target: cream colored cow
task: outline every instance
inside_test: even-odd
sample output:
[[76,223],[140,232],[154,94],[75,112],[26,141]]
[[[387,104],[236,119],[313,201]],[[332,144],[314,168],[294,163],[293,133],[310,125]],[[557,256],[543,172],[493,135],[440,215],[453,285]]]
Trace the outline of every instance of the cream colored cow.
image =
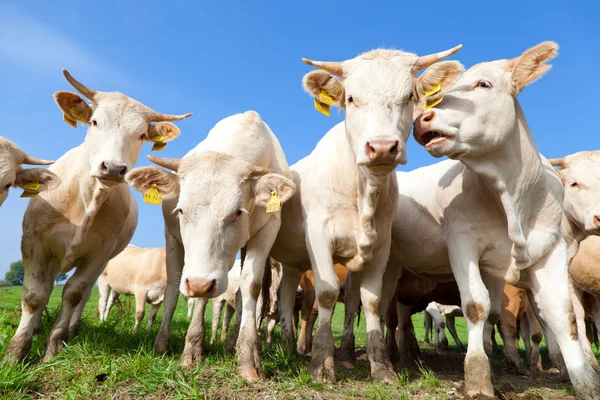
[[163,144],[179,136],[179,129],[168,121],[176,121],[186,118],[192,114],[177,116],[158,113],[133,99],[117,92],[99,92],[82,85],[63,69],[68,82],[92,103],[89,104],[77,94],[65,91],[55,92],[54,98],[66,121],[74,127],[78,123],[88,125],[87,134],[82,144],[63,155],[49,168],[63,180],[56,190],[44,192],[30,201],[23,220],[22,255],[25,274],[23,288],[21,322],[7,349],[5,359],[12,361],[22,360],[30,349],[34,328],[38,326],[44,307],[48,300],[54,280],[59,272],[75,271],[64,286],[61,311],[49,335],[44,359],[48,360],[62,348],[69,335],[78,332],[82,312],[92,287],[110,259],[122,251],[130,241],[137,223],[137,204],[127,185],[123,184],[125,175],[134,165],[145,141],[159,141]]
[[[154,184],[164,197],[163,208],[166,230],[168,284],[165,294],[165,312],[155,346],[158,351],[166,351],[169,339],[169,328],[179,291],[186,296],[197,298],[214,298],[225,292],[228,284],[228,271],[232,268],[237,252],[243,247],[247,248],[240,286],[242,297],[242,325],[237,343],[238,369],[243,377],[250,379],[258,378],[259,357],[256,324],[256,305],[261,289],[266,260],[281,223],[281,213],[278,209],[295,193],[295,185],[284,154],[277,138],[256,112],[250,111],[228,117],[218,122],[205,139],[181,159],[150,158],[171,171],[153,167],[140,168],[128,173],[127,181],[140,192],[148,191]],[[183,366],[190,366],[202,357],[202,341],[204,337],[204,327],[201,321],[204,309],[200,307],[194,313],[187,335],[182,361]]]
[[479,64],[469,69],[435,108],[425,111],[415,122],[415,138],[435,157],[447,156],[453,159],[405,173],[397,173],[401,201],[393,224],[392,251],[383,282],[396,282],[402,268],[437,281],[457,280],[469,333],[467,355],[465,361],[465,387],[467,395],[494,395],[488,355],[491,351],[491,327],[499,317],[504,279],[529,289],[532,303],[556,338],[548,343],[556,351],[560,345],[572,383],[582,398],[598,398],[600,394],[600,381],[579,343],[573,310],[569,296],[567,269],[567,249],[560,230],[562,212],[563,190],[560,180],[547,161],[539,153],[516,97],[525,86],[541,76],[551,67],[544,63],[556,56],[558,46],[550,41],[525,51],[520,57]]
[[145,313],[145,302],[149,303],[151,306],[148,318],[148,329],[151,328],[159,308],[163,301],[167,281],[166,266],[166,252],[164,248],[140,248],[130,244],[120,253],[109,261],[105,269],[98,279],[98,284],[100,296],[98,302],[100,321],[104,322],[107,318],[111,308],[120,294],[134,295],[136,302],[136,320],[134,328],[134,333],[138,330]]
[[310,369],[315,379],[335,382],[334,345],[331,324],[332,311],[339,294],[339,285],[333,262],[340,262],[352,271],[356,271],[355,286],[361,289],[352,295],[356,302],[363,301],[367,328],[367,352],[373,379],[395,381],[396,375],[386,353],[381,327],[380,306],[384,311],[387,306],[382,303],[382,278],[389,254],[391,235],[391,222],[397,209],[398,197],[397,183],[393,172],[397,165],[406,162],[405,144],[411,129],[413,112],[425,107],[425,94],[440,83],[440,93],[450,86],[463,70],[458,62],[447,62],[434,65],[417,78],[417,72],[458,51],[459,46],[451,50],[423,57],[400,51],[376,49],[344,62],[321,62],[305,61],[319,69],[304,76],[303,83],[305,90],[316,99],[327,100],[322,93],[331,98],[331,102],[345,110],[345,121],[332,128],[319,142],[313,152],[292,167],[297,193],[283,209],[282,225],[271,255],[285,266],[281,288],[281,322],[283,339],[292,352],[295,347],[292,324],[295,295],[302,273],[310,268],[314,271],[319,321],[313,344]]
[[31,187],[32,194],[55,188],[60,184],[60,178],[52,172],[42,168],[23,169],[20,165],[51,165],[53,161],[44,160],[28,155],[15,144],[9,140],[0,136],[0,207],[7,198],[10,187]]

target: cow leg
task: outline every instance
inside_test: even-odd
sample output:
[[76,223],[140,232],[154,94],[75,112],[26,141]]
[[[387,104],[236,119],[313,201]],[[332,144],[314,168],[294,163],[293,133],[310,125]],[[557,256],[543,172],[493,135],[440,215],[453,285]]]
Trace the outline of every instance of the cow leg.
[[508,296],[504,293],[502,299],[501,319],[500,330],[502,339],[504,343],[504,356],[507,363],[518,374],[527,376],[531,373],[526,369],[521,360],[518,351],[518,336],[517,327],[518,317],[521,300],[521,296]]
[[107,304],[110,293],[110,288],[107,276],[101,275],[98,279],[99,298],[98,303],[98,310],[99,314],[100,322],[104,322],[107,316],[106,309]]
[[84,309],[91,295],[92,287],[90,287],[75,309],[71,318],[69,326],[69,336],[73,336],[78,333],[81,325],[82,317]]
[[[525,357],[528,363],[530,362],[532,354],[531,335],[529,323],[527,317],[524,312],[519,320],[519,331],[518,333],[523,341],[526,352],[526,356]],[[530,370],[531,368],[531,364],[529,364]]]
[[476,244],[472,243],[472,238],[465,234],[448,232],[447,236],[449,240],[448,247],[452,269],[459,288],[462,306],[468,328],[468,347],[465,359],[465,391],[467,396],[473,397],[481,394],[490,397],[494,397],[494,391],[491,380],[491,366],[484,348],[484,328],[490,312],[490,296],[482,278],[477,260],[479,259],[479,251]]
[[275,317],[271,316],[267,317],[267,331],[266,346],[269,347],[271,346],[272,342],[273,335],[277,321]]
[[494,325],[499,321],[502,308],[503,288],[504,290],[505,283],[503,279],[497,279],[483,270],[481,274],[483,282],[488,290],[490,301],[490,310],[484,326],[484,334],[483,338],[484,342],[484,348],[488,357],[491,357],[493,351],[491,338]]
[[361,272],[361,300],[364,307],[365,318],[367,330],[367,355],[371,368],[371,375],[373,379],[388,382],[395,382],[397,377],[388,355],[383,335],[382,322],[382,316],[381,312],[387,312],[387,303],[393,295],[393,291],[396,285],[393,283],[389,285],[388,292],[388,297],[383,296],[383,279],[389,257],[391,242],[390,237],[375,253],[372,259]]
[[185,340],[185,344],[180,364],[186,369],[192,368],[196,363],[204,361],[204,351],[203,344],[205,336],[205,313],[208,300],[207,298],[195,298],[194,313],[186,334]]
[[50,332],[47,342],[45,355],[43,360],[48,361],[62,349],[69,333],[69,325],[75,309],[88,293],[104,269],[113,251],[113,247],[109,242],[105,247],[96,254],[90,256],[78,266],[73,275],[69,278],[64,287],[62,297],[62,307],[58,317]]
[[28,353],[31,347],[33,332],[38,320],[41,320],[41,315],[52,291],[54,279],[58,273],[58,263],[49,262],[41,245],[35,240],[28,239],[24,237],[22,241],[22,249],[29,251],[23,251],[23,263],[24,273],[23,288],[21,306],[22,313],[19,325],[6,350],[4,361],[6,363],[16,363],[22,361]]
[[540,344],[543,338],[542,329],[539,322],[536,317],[532,307],[528,302],[526,313],[527,324],[528,324],[531,336],[532,348],[531,355],[529,359],[529,367],[531,371],[542,371],[542,367],[540,353]]
[[397,295],[395,291],[388,306],[385,319],[386,330],[386,344],[388,353],[390,357],[390,361],[396,366],[400,361],[400,356],[398,348],[397,337],[398,320],[397,307]]
[[413,367],[415,362],[419,358],[418,350],[418,346],[416,350],[412,344],[414,334],[412,330],[411,315],[411,307],[398,302],[396,304],[398,329],[397,327],[399,357],[400,367],[409,368]]
[[187,301],[187,319],[189,320],[192,318],[194,306],[194,299],[192,298],[188,298]]
[[300,331],[297,341],[296,347],[298,354],[303,355],[307,354],[309,352],[312,345],[312,326],[310,331],[307,328],[308,322],[311,317],[313,309],[315,305],[315,290],[313,284],[309,279],[305,278],[304,283],[301,314]]
[[347,368],[353,368],[356,363],[354,324],[360,305],[360,273],[349,271],[346,279],[344,283],[344,303],[345,307],[343,332],[342,336],[341,345],[338,356],[343,365]]
[[238,373],[247,380],[256,380],[263,376],[259,354],[259,340],[256,323],[257,319],[256,315],[261,312],[257,308],[258,298],[262,291],[262,283],[268,255],[277,235],[280,225],[280,220],[272,218],[248,243],[246,247],[246,254],[241,274],[240,289],[242,302],[240,327],[236,345],[236,351],[238,362]]
[[[397,314],[397,294],[398,282],[403,270],[387,260],[385,270],[383,275],[380,311],[381,318],[387,328],[386,341],[386,348],[389,361],[397,364],[400,359],[396,338],[396,329],[398,325]],[[418,343],[414,336],[414,343],[418,349]]]
[[145,314],[146,293],[145,291],[135,292],[136,312],[136,320],[135,325],[133,331],[134,333],[138,331]]
[[213,298],[212,305],[213,310],[212,321],[212,327],[210,343],[211,345],[215,343],[217,337],[219,324],[221,319],[222,310],[226,302],[224,300],[220,299],[216,301]]
[[[465,352],[465,348],[458,335],[456,329],[455,322],[456,316],[454,315],[447,315],[446,318],[446,325],[457,347],[457,350],[461,353]],[[493,330],[492,332],[492,337],[495,336]]]
[[[444,329],[445,331],[445,323],[442,316],[437,307],[435,303],[431,303],[427,306],[426,311],[431,317],[433,322],[434,344],[436,352],[441,355],[445,355],[443,347],[440,343],[440,334],[442,334],[442,337],[445,338]],[[446,349],[448,344],[446,338]]]
[[[317,320],[318,316],[318,307],[315,301],[310,309],[310,313],[306,322],[305,332],[306,338],[306,352],[312,352],[312,346],[314,326]],[[334,308],[335,310],[335,305]]]
[[235,308],[230,305],[227,302],[225,306],[225,311],[223,316],[221,332],[221,342],[224,344],[227,338],[227,333],[229,326],[231,320],[235,311]]
[[242,297],[240,289],[236,293],[235,304],[235,308],[237,312],[235,321],[226,343],[226,352],[230,354],[235,354],[236,350],[236,346],[239,335],[240,328],[242,319]]
[[293,320],[294,308],[296,296],[296,292],[302,276],[302,273],[298,270],[289,266],[283,265],[279,294],[280,314],[281,333],[283,344],[292,354],[295,350],[295,336],[293,330]]
[[430,313],[426,310],[423,314],[424,318],[424,338],[423,343],[425,347],[431,347],[431,343],[430,343],[433,326],[433,319]]
[[546,324],[554,334],[559,346],[568,371],[571,382],[580,398],[589,399],[600,399],[600,379],[585,354],[579,341],[579,336],[568,283],[568,272],[566,266],[567,255],[565,241],[559,240],[552,250],[541,260],[530,268],[531,291],[533,300],[531,305],[539,311],[542,324]]
[[105,313],[104,320],[106,320],[110,311],[112,308],[116,300],[118,299],[119,295],[114,289],[111,289],[111,291],[108,299],[107,306],[105,310]]
[[153,324],[161,303],[156,303],[158,304],[151,304],[148,318],[148,322],[147,329],[149,330],[152,328]]
[[600,372],[600,367],[594,354],[590,343],[587,339],[585,323],[585,311],[583,305],[583,291],[575,286],[569,278],[569,287],[577,324],[579,339],[586,356],[596,371]]
[[154,344],[155,351],[159,353],[165,353],[168,347],[170,338],[170,326],[177,303],[180,290],[179,288],[184,262],[184,249],[182,244],[178,242],[176,238],[167,231],[165,226],[166,253],[167,284],[165,288],[164,299],[164,308],[162,321],[156,338]]

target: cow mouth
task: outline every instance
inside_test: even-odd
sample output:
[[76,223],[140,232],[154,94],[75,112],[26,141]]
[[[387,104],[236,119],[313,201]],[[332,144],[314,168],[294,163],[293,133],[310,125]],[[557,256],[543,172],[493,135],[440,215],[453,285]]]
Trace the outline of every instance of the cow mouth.
[[439,130],[428,130],[423,133],[416,138],[418,143],[427,148],[428,147],[437,145],[442,143],[448,140],[454,140],[455,136],[449,133]]

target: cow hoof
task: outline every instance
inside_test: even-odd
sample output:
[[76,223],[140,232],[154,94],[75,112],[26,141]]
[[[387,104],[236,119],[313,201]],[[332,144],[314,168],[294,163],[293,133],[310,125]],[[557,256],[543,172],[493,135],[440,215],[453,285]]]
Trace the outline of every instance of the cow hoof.
[[5,354],[4,363],[13,365],[18,363],[22,361],[28,354],[32,344],[32,338],[27,336],[26,334],[21,334],[19,335],[15,335],[10,342]]
[[202,354],[184,354],[181,359],[180,364],[185,370],[189,370],[194,368],[197,364],[202,363],[204,360],[204,355]]
[[387,369],[383,369],[373,372],[371,376],[373,380],[388,383],[392,383],[396,381],[397,381],[397,377],[396,373],[392,370]]
[[166,353],[169,345],[169,337],[164,337],[160,335],[156,337],[154,344],[154,348],[156,352],[161,354]]
[[240,375],[241,376],[248,381],[255,381],[259,380],[264,377],[263,373],[258,373],[256,369],[253,366],[247,365],[243,366],[238,366],[238,371]]
[[62,328],[58,328],[51,332],[49,338],[47,342],[47,346],[45,354],[43,358],[42,363],[50,360],[59,352],[64,348],[64,342],[67,340],[68,336],[67,330]]
[[477,353],[466,357],[464,371],[465,369],[465,391],[467,396],[470,397],[481,395],[485,396],[494,397],[494,389],[491,380],[491,369],[489,361],[485,354]]
[[312,373],[314,380],[326,383],[334,384],[336,383],[335,368],[334,362],[332,357],[328,357],[324,360],[323,364],[315,368],[312,368]]

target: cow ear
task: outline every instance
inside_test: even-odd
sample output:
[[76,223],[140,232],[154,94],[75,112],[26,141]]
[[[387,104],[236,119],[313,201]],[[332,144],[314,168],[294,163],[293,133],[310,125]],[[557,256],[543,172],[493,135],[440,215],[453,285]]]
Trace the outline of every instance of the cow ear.
[[345,90],[343,84],[335,77],[326,71],[322,70],[316,70],[308,73],[304,76],[302,84],[306,92],[313,97],[322,102],[320,96],[323,91],[330,97],[335,105],[341,108],[345,106]]
[[134,169],[126,175],[125,179],[127,183],[141,193],[146,193],[153,185],[157,188],[161,195],[167,196],[170,195],[178,195],[180,189],[178,176],[175,174],[161,168],[151,167],[142,167]]
[[564,168],[565,170],[566,164],[566,158],[562,157],[564,158],[547,159],[553,167],[558,167],[553,169],[558,175],[560,178],[564,186],[566,183],[566,178]]
[[65,122],[74,127],[77,127],[77,121],[88,125],[93,112],[91,107],[78,95],[72,92],[66,91],[57,91],[53,96],[58,106],[62,111]]
[[255,198],[255,203],[262,207],[266,207],[267,203],[271,198],[273,193],[276,192],[279,199],[283,204],[296,192],[296,187],[293,181],[277,173],[267,173],[258,179],[255,184],[253,189]]
[[[150,124],[148,129],[147,136],[146,140],[151,141],[155,141],[162,143],[166,143],[175,139],[180,135],[180,129],[175,125],[169,122],[158,122],[160,123]],[[156,140],[161,138],[163,140]]]
[[415,95],[415,106],[413,116],[416,117],[422,113],[427,108],[440,102],[443,97],[444,93],[448,91],[458,80],[464,72],[464,67],[459,61],[443,61],[435,64],[428,68],[416,79],[414,97]]
[[557,56],[559,47],[557,43],[551,41],[547,41],[539,44],[527,50],[520,56],[509,61],[509,66],[512,70],[512,95],[515,96],[519,94],[525,86],[535,81],[551,69],[551,65],[545,64],[547,61],[551,60]]
[[23,188],[26,184],[35,184],[39,183],[40,187],[34,191],[40,192],[53,189],[54,189],[60,185],[61,180],[55,173],[43,168],[33,168],[27,169],[19,168],[16,173],[15,186]]

